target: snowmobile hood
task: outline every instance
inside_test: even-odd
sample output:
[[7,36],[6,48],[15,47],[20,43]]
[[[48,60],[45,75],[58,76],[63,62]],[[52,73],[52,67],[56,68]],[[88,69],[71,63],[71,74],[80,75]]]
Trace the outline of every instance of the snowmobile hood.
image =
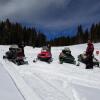
[[42,52],[38,54],[38,56],[43,57],[51,57],[52,56],[50,52],[46,51],[44,52]]

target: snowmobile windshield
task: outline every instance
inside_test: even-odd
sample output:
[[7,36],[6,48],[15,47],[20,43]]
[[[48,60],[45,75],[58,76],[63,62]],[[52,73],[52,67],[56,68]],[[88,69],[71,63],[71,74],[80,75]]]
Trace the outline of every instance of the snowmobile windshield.
[[45,47],[42,47],[42,51],[48,51],[48,47],[47,46],[43,46]]

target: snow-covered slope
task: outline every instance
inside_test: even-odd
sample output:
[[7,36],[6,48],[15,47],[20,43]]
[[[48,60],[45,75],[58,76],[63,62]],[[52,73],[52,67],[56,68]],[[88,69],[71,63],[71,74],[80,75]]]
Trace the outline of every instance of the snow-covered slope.
[[[100,94],[99,96],[100,90],[100,68],[94,67],[94,69],[88,69],[90,70],[85,69],[85,65],[81,63],[80,66],[76,66],[71,64],[63,63],[65,64],[59,64],[59,62],[58,58],[59,54],[64,47],[52,47],[53,62],[50,64],[43,62],[39,61],[35,63],[33,63],[33,59],[36,58],[38,53],[40,52],[41,48],[34,48],[26,46],[25,49],[26,61],[27,59],[29,63],[28,65],[24,65],[18,66],[6,60],[3,60],[2,57],[7,50],[8,50],[9,46],[0,46],[0,62],[8,73],[9,73],[13,80],[16,84],[17,89],[19,90],[19,94],[22,95],[25,100],[68,100],[100,100]],[[80,44],[82,45],[77,45],[69,46],[72,52],[72,54],[76,59],[77,61],[77,57],[79,54],[84,52],[86,48],[86,44]],[[100,51],[100,43],[96,43],[98,44],[94,44],[95,49],[94,54],[99,60],[100,62],[100,55],[97,56],[95,52],[98,50]],[[16,100],[21,100],[19,99],[13,99]],[[12,99],[8,99],[6,100],[10,100]]]

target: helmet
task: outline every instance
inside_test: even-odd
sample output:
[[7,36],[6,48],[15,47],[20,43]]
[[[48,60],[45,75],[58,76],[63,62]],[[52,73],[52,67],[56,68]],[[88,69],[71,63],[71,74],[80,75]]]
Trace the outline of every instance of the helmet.
[[65,48],[61,51],[65,54],[71,54],[70,48],[66,47],[68,48]]
[[66,51],[70,51],[70,48],[66,47],[63,49]]

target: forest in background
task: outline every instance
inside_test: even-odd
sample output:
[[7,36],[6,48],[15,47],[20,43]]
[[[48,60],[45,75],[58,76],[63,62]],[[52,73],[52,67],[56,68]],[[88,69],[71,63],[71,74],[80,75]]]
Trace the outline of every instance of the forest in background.
[[48,44],[48,43],[52,46],[64,46],[77,44],[86,43],[88,39],[90,39],[94,42],[100,42],[100,23],[94,24],[91,25],[90,29],[83,30],[82,24],[77,27],[77,31],[76,35],[70,37],[68,36],[64,36],[56,38],[55,38],[52,40],[48,41],[46,36],[42,32],[38,32],[36,28],[35,27],[31,28],[28,28],[24,26],[24,28],[21,24],[17,23],[12,23],[8,20],[10,19],[6,19],[6,21],[1,21],[0,24],[0,44],[3,45],[18,44],[22,42],[24,42],[25,46],[26,45],[37,47],[40,47]]
[[92,24],[89,30],[88,28],[85,30],[84,31],[82,25],[80,25],[77,27],[77,31],[76,35],[70,37],[68,36],[66,37],[64,36],[56,38],[53,40],[49,41],[51,45],[56,46],[60,46],[71,45],[78,44],[87,43],[88,39],[90,39],[95,43],[100,42],[100,23],[96,24]]
[[34,28],[30,28],[24,27],[20,24],[18,23],[11,23],[8,18],[6,21],[1,21],[0,24],[0,44],[3,45],[16,44],[20,44],[18,43],[24,42],[25,44],[26,45],[38,47],[43,45],[47,45],[45,43],[47,42],[46,37],[43,33],[39,32],[38,33],[35,27]]

